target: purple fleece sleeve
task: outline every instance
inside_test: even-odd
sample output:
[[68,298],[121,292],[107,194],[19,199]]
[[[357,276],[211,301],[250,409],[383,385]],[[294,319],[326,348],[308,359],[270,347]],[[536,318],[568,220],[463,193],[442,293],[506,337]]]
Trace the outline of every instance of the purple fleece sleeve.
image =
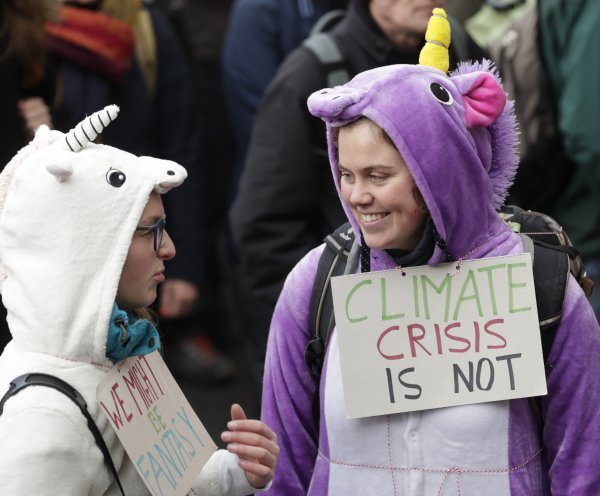
[[544,442],[547,452],[552,496],[596,496],[600,494],[600,328],[591,308],[576,281],[570,278],[563,306],[563,316],[555,338],[549,358],[550,368],[547,372],[548,393],[542,404],[544,419]]
[[310,297],[318,261],[323,249],[323,245],[310,252],[302,259],[288,276],[277,304],[271,324],[265,366],[262,406],[262,420],[277,434],[281,452],[272,486],[265,494],[286,496],[307,495],[317,454],[318,441],[315,435],[312,413],[313,400],[317,386],[309,374],[304,361],[304,352],[309,339],[308,329]]

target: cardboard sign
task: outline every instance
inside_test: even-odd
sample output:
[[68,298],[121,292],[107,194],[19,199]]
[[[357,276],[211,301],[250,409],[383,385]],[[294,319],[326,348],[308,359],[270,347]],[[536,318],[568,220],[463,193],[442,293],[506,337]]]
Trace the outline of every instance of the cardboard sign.
[[465,261],[459,271],[454,263],[335,277],[331,280],[347,416],[354,418],[516,398],[546,394],[546,384],[530,254]]
[[162,359],[161,354],[157,351],[148,355],[129,358],[114,366],[97,388],[97,398],[101,409],[106,415],[138,472],[153,496],[182,496],[187,494],[191,488],[194,480],[217,447],[196,415]]

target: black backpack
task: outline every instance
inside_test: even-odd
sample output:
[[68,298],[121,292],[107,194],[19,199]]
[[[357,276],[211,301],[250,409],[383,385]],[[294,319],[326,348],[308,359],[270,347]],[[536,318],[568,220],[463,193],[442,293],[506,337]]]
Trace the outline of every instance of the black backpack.
[[[587,276],[581,259],[578,252],[560,225],[551,217],[537,212],[527,211],[515,206],[506,206],[499,212],[500,217],[511,226],[513,230],[521,234],[526,251],[532,255],[534,281],[544,360],[546,363],[562,314],[562,306],[570,272],[580,284],[585,294],[589,296],[593,289],[593,281]],[[311,295],[309,321],[311,338],[305,352],[305,361],[312,378],[318,382],[321,375],[325,354],[335,323],[332,294],[330,284],[332,277],[344,274],[351,248],[354,242],[354,233],[350,224],[346,223],[325,238],[325,248],[319,260]]]
[[[308,38],[303,41],[303,45],[311,51],[317,58],[321,66],[322,71],[326,78],[328,88],[345,84],[351,79],[351,74],[346,61],[335,39],[328,32],[344,17],[345,9],[335,9],[324,14],[314,25]],[[453,17],[449,16],[452,34],[452,47],[459,60],[468,60],[470,56],[469,44],[467,34],[463,26]]]

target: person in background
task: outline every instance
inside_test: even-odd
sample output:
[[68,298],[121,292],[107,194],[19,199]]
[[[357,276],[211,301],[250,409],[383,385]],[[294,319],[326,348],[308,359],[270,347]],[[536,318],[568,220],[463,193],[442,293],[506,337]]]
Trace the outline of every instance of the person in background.
[[[54,88],[53,78],[48,74],[48,69],[45,44],[44,21],[54,14],[59,0],[38,1],[34,0],[5,0],[0,5],[0,114],[2,121],[3,138],[0,144],[0,171],[21,147],[32,138],[35,130],[40,124],[53,125],[50,109]],[[5,320],[6,314],[4,307],[0,304],[0,353],[9,340],[10,336]]]
[[193,105],[193,89],[188,65],[176,35],[164,16],[153,6],[137,0],[76,0],[62,5],[57,19],[46,24],[48,51],[56,71],[58,84],[53,109],[54,128],[66,132],[84,116],[114,101],[121,107],[120,119],[102,136],[103,142],[140,155],[147,155],[177,161],[188,169],[189,178],[178,195],[165,201],[166,213],[171,217],[170,230],[179,249],[179,255],[168,268],[167,279],[161,288],[158,310],[160,316],[176,318],[189,314],[198,303],[203,270],[201,253],[203,232],[203,221],[199,200],[202,195],[199,170],[200,151],[197,136],[197,123]]
[[[266,361],[262,419],[274,429],[282,448],[277,472],[269,496],[447,494],[508,496],[595,495],[600,489],[599,451],[600,443],[600,329],[585,295],[572,275],[568,282],[560,323],[546,363],[548,394],[541,397],[542,426],[528,397],[358,418],[349,418],[344,407],[348,384],[341,384],[344,367],[359,367],[358,362],[344,360],[336,327],[330,336],[320,381],[314,381],[304,361],[306,347],[313,336],[309,330],[309,304],[323,245],[309,252],[289,274],[272,319]],[[350,273],[369,273],[425,265],[436,266],[445,262],[458,271],[462,261],[525,253],[522,239],[497,215],[518,164],[516,119],[499,78],[489,62],[465,64],[447,76],[448,59],[442,57],[449,27],[442,9],[434,9],[433,28],[418,65],[398,65],[362,72],[347,84],[314,92],[307,101],[311,113],[326,122],[330,168],[343,209],[355,233],[347,267]],[[397,294],[398,301],[410,301],[413,295]],[[407,321],[400,317],[402,334]],[[393,351],[400,346],[394,337]]]
[[590,0],[572,2],[561,0],[538,0],[540,46],[552,93],[556,102],[558,125],[565,154],[574,164],[572,177],[549,212],[565,229],[580,252],[589,276],[596,281],[596,288],[590,299],[597,318],[600,319],[600,231],[600,134],[600,95],[597,89],[600,84],[600,3]]
[[263,95],[284,59],[308,36],[315,23],[329,10],[346,8],[348,1],[342,0],[237,0],[232,10],[223,53],[223,84],[235,140],[237,157],[231,192],[234,197],[245,160],[256,114]]
[[[13,338],[0,357],[0,393],[3,397],[13,379],[29,372],[49,374],[64,380],[80,393],[109,450],[123,494],[147,494],[147,488],[99,405],[96,396],[97,387],[116,363],[127,357],[148,354],[160,348],[160,338],[147,309],[157,296],[157,287],[164,279],[165,263],[175,257],[175,246],[165,228],[165,213],[160,195],[180,185],[186,178],[186,170],[174,162],[147,157],[139,157],[112,147],[90,143],[118,115],[118,107],[113,105],[91,115],[66,135],[42,125],[31,144],[24,148],[0,174],[0,240],[1,282]],[[5,495],[58,494],[71,496],[116,494],[117,487],[84,417],[69,398],[49,387],[36,386],[25,389],[3,401],[0,410],[0,475]],[[222,436],[229,449],[215,452],[198,475],[189,494],[208,496],[241,496],[265,487],[273,477],[279,451],[274,433],[258,420],[247,420],[240,405],[231,406],[232,421]],[[189,458],[195,453],[179,446]]]
[[458,20],[463,23],[477,12],[485,0],[446,0],[446,9],[449,15],[454,17]]
[[[305,254],[342,223],[344,215],[334,193],[334,187],[327,169],[326,149],[320,121],[308,113],[305,102],[311,93],[327,85],[327,70],[305,45],[291,53],[280,68],[264,96],[257,115],[239,190],[230,212],[233,233],[241,264],[241,284],[250,294],[248,303],[243,306],[246,321],[252,322],[249,338],[251,342],[256,383],[260,385],[268,330],[274,307],[286,276],[293,267]],[[349,77],[371,68],[400,63],[416,63],[432,8],[445,6],[444,0],[351,0],[346,15],[330,32],[342,54]],[[462,59],[481,59],[485,53],[465,34],[466,53],[461,55]],[[455,50],[450,55],[452,68],[459,61]]]
[[530,9],[535,6],[537,0],[485,0],[478,11],[466,20],[464,24],[471,37],[483,48],[488,49],[489,42],[498,38],[504,34],[510,27],[512,23]]
[[232,306],[234,281],[231,274],[231,251],[228,245],[228,227],[227,214],[235,148],[227,114],[221,81],[221,52],[233,0],[214,1],[210,0],[160,0],[155,2],[166,14],[181,41],[191,70],[195,110],[198,119],[198,133],[196,138],[201,144],[201,157],[199,169],[202,185],[202,196],[198,199],[203,217],[202,255],[202,287],[207,288],[194,311],[183,319],[164,319],[163,324],[171,330],[165,351],[172,369],[179,375],[197,383],[216,384],[232,379],[240,368],[235,362],[238,354],[240,340],[235,312],[228,311]]

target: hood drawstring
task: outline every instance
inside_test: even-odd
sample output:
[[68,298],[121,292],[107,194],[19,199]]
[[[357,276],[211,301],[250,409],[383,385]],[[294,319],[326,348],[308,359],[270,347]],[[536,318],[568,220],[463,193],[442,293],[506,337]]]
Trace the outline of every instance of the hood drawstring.
[[366,245],[362,232],[360,235],[361,248],[360,246],[360,255],[361,273],[370,272],[370,248]]
[[438,246],[443,253],[446,259],[445,261],[450,262],[457,260],[451,253],[449,249],[445,240],[441,237],[436,228],[435,223],[433,226],[433,234],[436,245]]

